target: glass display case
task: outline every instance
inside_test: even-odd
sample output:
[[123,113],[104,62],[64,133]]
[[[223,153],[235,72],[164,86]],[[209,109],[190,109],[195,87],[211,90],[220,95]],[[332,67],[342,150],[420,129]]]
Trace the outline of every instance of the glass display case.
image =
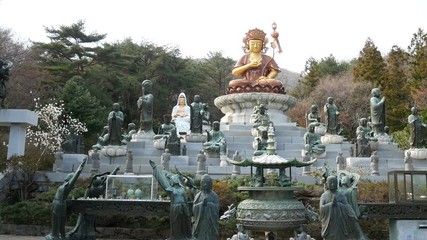
[[158,188],[154,186],[155,182],[153,175],[149,175],[108,175],[107,177],[105,197],[107,199],[122,199],[145,200],[155,200],[157,194],[154,190]]
[[393,203],[414,202],[427,202],[427,171],[390,171],[388,174],[389,196],[389,202]]

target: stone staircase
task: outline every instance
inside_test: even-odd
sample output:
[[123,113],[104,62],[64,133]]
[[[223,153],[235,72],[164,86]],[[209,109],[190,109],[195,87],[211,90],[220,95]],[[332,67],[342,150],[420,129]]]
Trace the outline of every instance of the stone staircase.
[[[345,140],[342,144],[326,144],[326,155],[310,167],[311,172],[322,169],[325,163],[332,169],[336,169],[336,158],[339,152],[342,152],[347,161],[350,170],[359,172],[362,175],[367,178],[378,181],[386,180],[387,172],[391,170],[404,170],[404,152],[392,143],[380,144],[377,154],[379,158],[379,172],[380,176],[370,176],[370,158],[350,158],[350,153],[352,145]],[[275,124],[276,151],[279,156],[288,159],[296,158],[302,161],[303,139],[306,129],[298,126],[294,123],[285,123],[283,124]],[[254,150],[252,144],[254,138],[251,133],[252,125],[246,124],[222,124],[221,129],[224,133],[226,137],[228,153],[227,157],[231,159],[236,150],[239,151],[242,158],[252,158]],[[160,157],[164,150],[159,150],[153,147],[153,143],[151,139],[146,139],[145,141],[129,142],[127,148],[133,152],[133,172],[138,175],[145,174],[151,174],[152,170],[148,160],[152,160],[160,165]],[[196,173],[197,167],[197,155],[203,147],[203,142],[185,142],[185,139],[181,143],[181,148],[185,145],[187,149],[185,155],[173,156],[171,158],[170,166],[171,170],[178,169],[182,172],[189,173]],[[222,178],[231,176],[233,170],[233,166],[220,166],[220,158],[216,155],[207,155],[207,171],[213,178]],[[114,157],[109,157],[101,156],[99,172],[112,171],[117,165],[121,165],[121,172],[124,172],[126,165],[126,156]],[[313,183],[317,180],[312,176],[302,176],[302,168],[291,168],[292,180],[309,183]],[[414,166],[416,170],[427,170],[427,164],[423,161],[414,161]],[[62,164],[72,164],[73,167],[64,168],[62,172],[68,172],[77,167],[81,160],[74,161],[68,160],[72,162]],[[251,175],[251,167],[240,167],[241,175]],[[89,172],[92,166],[90,157],[85,167],[85,171]],[[63,171],[68,168],[69,171]]]

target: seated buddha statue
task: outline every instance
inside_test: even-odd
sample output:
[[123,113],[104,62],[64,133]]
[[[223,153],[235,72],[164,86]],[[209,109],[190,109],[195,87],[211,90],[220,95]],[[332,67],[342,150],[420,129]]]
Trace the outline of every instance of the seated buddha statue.
[[285,93],[283,83],[275,79],[280,71],[280,69],[274,59],[269,56],[264,54],[266,48],[265,45],[268,41],[265,33],[261,30],[256,28],[249,31],[243,41],[245,45],[244,47],[245,53],[235,65],[232,71],[232,74],[241,78],[230,81],[227,91],[227,94],[248,92],[258,92]]

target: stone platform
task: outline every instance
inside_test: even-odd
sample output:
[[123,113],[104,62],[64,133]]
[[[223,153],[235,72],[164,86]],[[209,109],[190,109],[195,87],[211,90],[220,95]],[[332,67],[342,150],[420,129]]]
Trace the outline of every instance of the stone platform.
[[289,118],[285,113],[296,104],[296,99],[289,95],[273,93],[262,93],[255,92],[251,93],[244,93],[224,95],[219,97],[214,100],[214,105],[226,115],[220,119],[221,124],[250,124],[250,117],[253,112],[254,105],[255,107],[258,101],[260,102],[267,103],[270,119],[276,124],[283,123],[289,123],[291,122]]

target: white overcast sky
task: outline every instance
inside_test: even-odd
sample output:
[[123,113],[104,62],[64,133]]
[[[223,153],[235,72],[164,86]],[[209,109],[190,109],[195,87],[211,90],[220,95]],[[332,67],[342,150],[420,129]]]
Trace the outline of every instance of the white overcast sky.
[[[280,67],[299,73],[303,71],[306,60],[312,57],[319,60],[332,54],[337,60],[350,60],[358,56],[367,38],[370,37],[383,55],[388,53],[394,44],[406,49],[413,35],[420,28],[427,32],[427,1],[423,0],[264,0],[251,0],[119,0],[0,0],[0,27],[10,29],[20,42],[29,40],[47,42],[44,26],[55,27],[62,25],[70,25],[84,19],[87,33],[95,32],[107,35],[106,42],[120,41],[129,36],[134,42],[149,41],[160,46],[170,45],[178,47],[183,57],[201,58],[206,57],[209,51],[221,51],[224,56],[237,60],[242,54],[242,38],[249,29],[258,28],[264,30],[269,36],[272,32],[271,23],[276,22],[283,53],[274,55]],[[272,55],[271,48],[267,54]]]

